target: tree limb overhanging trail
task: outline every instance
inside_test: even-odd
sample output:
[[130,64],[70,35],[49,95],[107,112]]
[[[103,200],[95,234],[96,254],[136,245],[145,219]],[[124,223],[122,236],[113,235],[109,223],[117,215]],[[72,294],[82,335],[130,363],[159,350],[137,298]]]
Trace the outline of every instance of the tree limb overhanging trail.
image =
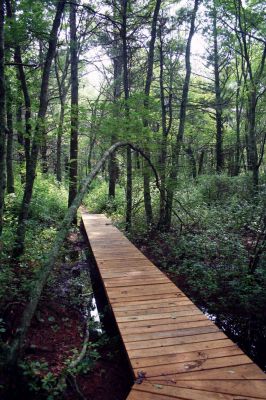
[[48,278],[58,257],[59,252],[71,226],[73,220],[91,183],[97,175],[108,158],[119,148],[128,146],[139,153],[149,164],[155,176],[157,187],[160,187],[160,181],[156,170],[150,160],[140,148],[128,142],[117,142],[109,148],[98,162],[90,174],[81,182],[80,189],[72,203],[68,209],[56,235],[51,250],[47,253],[45,257],[37,279],[30,294],[30,299],[24,310],[19,327],[9,349],[7,359],[8,364],[11,368],[17,365],[17,362],[22,350],[25,338],[36,310],[43,290],[46,284]]

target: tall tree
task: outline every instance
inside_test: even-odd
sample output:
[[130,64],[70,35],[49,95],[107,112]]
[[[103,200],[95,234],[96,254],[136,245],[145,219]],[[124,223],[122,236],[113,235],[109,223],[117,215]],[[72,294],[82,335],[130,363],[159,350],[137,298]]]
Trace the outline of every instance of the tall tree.
[[13,157],[13,105],[11,88],[10,83],[8,77],[6,77],[6,109],[7,131],[7,139],[6,154],[7,182],[6,187],[7,185],[7,193],[14,193],[15,189],[14,188],[14,180]]
[[2,233],[3,223],[4,201],[5,188],[6,186],[6,165],[5,161],[6,143],[6,125],[5,102],[5,59],[4,48],[5,50],[4,41],[4,0],[0,0],[0,237]]
[[58,53],[55,58],[55,72],[58,89],[60,104],[59,118],[57,132],[56,155],[56,165],[55,169],[56,175],[58,182],[62,182],[62,140],[64,128],[64,123],[66,103],[66,99],[68,92],[70,84],[70,80],[68,76],[68,72],[70,63],[69,56],[69,49],[68,49],[64,58],[64,62],[61,75],[59,72],[60,68],[59,66],[60,64],[60,56]]
[[191,44],[196,28],[195,24],[197,11],[199,6],[199,0],[195,0],[193,9],[191,13],[190,27],[188,36],[186,44],[185,57],[185,66],[186,72],[182,90],[182,94],[179,115],[179,124],[174,151],[172,163],[168,185],[167,190],[166,208],[165,217],[165,225],[166,229],[169,229],[171,225],[172,210],[173,204],[174,192],[178,170],[179,164],[179,158],[185,130],[186,116],[187,107],[191,72]]
[[[145,85],[144,92],[144,108],[147,112],[149,109],[149,100],[150,92],[153,76],[154,56],[156,36],[157,34],[157,23],[160,9],[161,5],[161,0],[156,0],[152,21],[151,28],[149,48],[148,53],[147,68]],[[147,225],[149,226],[153,221],[153,213],[151,201],[150,184],[150,172],[147,164],[144,160],[143,176],[144,194],[144,202],[146,215]],[[144,128],[148,127],[149,122],[145,116],[143,123]],[[150,156],[148,146],[146,146],[146,152],[148,156]]]
[[[70,207],[77,193],[78,175],[78,124],[79,120],[78,99],[78,53],[77,30],[77,5],[74,3],[70,3],[70,49],[71,71],[71,123],[70,146],[69,173],[69,189],[68,206]],[[76,223],[76,218],[73,222]]]
[[223,147],[223,130],[222,107],[222,101],[220,78],[220,59],[218,43],[217,15],[217,10],[214,2],[212,10],[213,35],[213,44],[214,42],[213,51],[213,59],[215,87],[215,102],[216,124],[216,170],[219,174],[223,169],[224,162]]

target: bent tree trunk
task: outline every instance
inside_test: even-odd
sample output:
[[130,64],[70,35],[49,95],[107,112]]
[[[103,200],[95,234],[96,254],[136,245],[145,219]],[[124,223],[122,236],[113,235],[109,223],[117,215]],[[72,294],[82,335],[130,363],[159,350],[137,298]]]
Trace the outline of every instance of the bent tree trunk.
[[21,321],[15,337],[11,344],[7,362],[10,367],[14,367],[17,363],[19,355],[20,356],[25,338],[32,319],[34,315],[44,287],[56,261],[61,248],[73,221],[85,195],[86,194],[91,183],[97,175],[104,165],[106,161],[118,148],[128,146],[141,154],[150,165],[156,177],[157,184],[159,185],[158,176],[156,170],[147,157],[142,151],[130,143],[126,142],[117,142],[106,151],[93,170],[81,183],[80,190],[77,194],[71,205],[68,209],[58,231],[50,252],[46,255],[37,280],[33,286],[30,295],[30,300],[25,309],[22,315]]

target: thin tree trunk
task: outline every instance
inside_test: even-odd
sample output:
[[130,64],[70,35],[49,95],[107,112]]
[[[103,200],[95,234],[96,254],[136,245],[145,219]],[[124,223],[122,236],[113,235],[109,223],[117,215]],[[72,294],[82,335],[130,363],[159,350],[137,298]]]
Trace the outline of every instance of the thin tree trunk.
[[220,64],[218,46],[218,42],[217,19],[217,11],[214,5],[213,12],[213,29],[214,51],[213,55],[214,59],[214,66],[215,88],[215,103],[216,125],[216,172],[218,173],[222,172],[224,164],[223,145],[223,130],[222,107],[222,101],[220,79],[220,71],[219,73]]
[[183,85],[181,102],[179,116],[179,125],[174,152],[173,159],[167,190],[166,208],[165,225],[166,229],[170,229],[171,225],[172,210],[174,194],[174,190],[178,171],[180,150],[183,142],[184,131],[185,127],[187,106],[189,89],[191,72],[191,64],[190,60],[191,50],[191,44],[193,36],[195,32],[195,23],[197,11],[198,10],[199,0],[195,0],[191,18],[190,29],[187,41],[186,47],[185,58],[186,72],[185,79]]
[[191,167],[191,174],[194,180],[195,179],[197,178],[197,176],[196,160],[195,158],[191,145],[189,145],[185,150],[188,156],[190,165]]
[[[128,60],[127,37],[127,10],[128,4],[127,0],[122,0],[122,24],[121,33],[123,54],[123,81],[125,104],[125,121],[127,125],[129,117],[129,107],[128,103],[129,97],[129,91],[128,68]],[[127,178],[126,191],[126,229],[128,232],[131,228],[132,216],[132,159],[131,148],[127,148],[126,157],[126,174]]]
[[165,212],[166,200],[166,174],[167,152],[167,140],[169,132],[171,128],[172,122],[172,73],[170,70],[170,92],[168,100],[169,114],[169,121],[167,125],[167,116],[165,92],[164,83],[164,60],[163,37],[163,23],[159,28],[159,37],[160,43],[159,48],[160,70],[160,97],[161,109],[162,131],[161,147],[160,158],[159,162],[160,166],[161,188],[160,193],[160,209],[158,226],[160,229],[164,229]]
[[32,144],[30,161],[26,173],[26,179],[23,198],[18,220],[18,225],[16,235],[15,245],[13,251],[13,255],[16,257],[20,255],[24,252],[24,248],[26,228],[26,222],[28,218],[30,203],[31,202],[39,152],[40,142],[43,136],[44,128],[44,120],[46,115],[48,102],[48,87],[52,61],[54,57],[57,43],[57,37],[62,15],[63,13],[66,0],[58,0],[57,7],[49,40],[49,44],[43,71],[39,103],[38,117]]
[[247,113],[248,121],[247,119],[248,125],[248,139],[249,161],[249,168],[252,172],[253,182],[254,188],[258,188],[259,179],[258,156],[256,136],[256,109],[257,97],[255,87],[248,95],[248,115]]
[[202,175],[203,171],[204,162],[205,154],[205,150],[203,149],[200,153],[199,159],[198,174],[198,175]]
[[[150,91],[153,75],[154,53],[155,43],[157,32],[157,24],[159,12],[161,5],[161,0],[157,0],[155,6],[152,22],[148,57],[147,66],[147,70],[145,86],[144,94],[145,96],[144,103],[144,107],[148,112],[149,106],[149,101]],[[153,213],[151,201],[150,184],[150,174],[147,163],[144,160],[143,175],[144,197],[144,204],[145,208],[147,225],[150,226],[153,222]],[[143,123],[144,128],[148,126],[148,122],[147,118],[144,118]],[[148,143],[145,147],[146,154],[150,157]]]
[[60,110],[59,123],[57,132],[57,136],[56,155],[56,178],[58,182],[62,182],[62,145],[63,127],[64,123],[65,107],[64,101],[61,102]]
[[14,182],[13,159],[13,115],[12,106],[13,108],[12,100],[12,96],[10,84],[7,78],[6,81],[6,105],[7,125],[8,135],[7,140],[6,157],[7,179],[7,193],[14,193],[15,189],[14,188]]
[[235,66],[237,81],[237,87],[235,100],[235,104],[236,132],[235,152],[234,157],[234,169],[233,174],[234,176],[238,176],[240,172],[240,167],[241,147],[241,136],[240,138],[241,130],[241,120],[243,105],[243,100],[240,95],[243,72],[241,75],[239,71],[239,65],[238,58],[236,55],[235,62]]
[[[77,34],[76,17],[77,9],[77,5],[71,2],[70,7],[70,40],[71,74],[71,126],[70,149],[69,174],[69,189],[68,206],[70,207],[77,193],[78,175],[78,125],[79,121],[78,110],[78,55]],[[76,225],[77,220],[74,218],[74,222]]]
[[25,182],[25,173],[24,169],[25,159],[25,151],[23,134],[23,130],[22,125],[23,127],[22,112],[22,103],[19,101],[17,105],[16,117],[16,121],[17,129],[16,129],[18,144],[18,155],[19,169],[21,184],[23,185]]
[[[120,99],[121,95],[122,68],[122,60],[120,52],[121,50],[118,44],[114,50],[119,53],[115,55],[114,62],[114,103],[116,104],[118,99]],[[115,153],[113,153],[109,159],[108,172],[109,170],[109,198],[115,197],[115,193],[117,177],[118,165]],[[117,140],[116,135],[112,134],[111,140],[111,144],[114,144]],[[115,110],[115,118],[117,115],[119,111]],[[117,40],[119,39],[114,39]]]
[[57,82],[60,101],[60,107],[59,122],[57,132],[56,155],[56,165],[55,170],[57,181],[60,182],[62,181],[62,140],[64,128],[65,106],[66,98],[70,85],[70,79],[66,85],[66,80],[68,76],[68,72],[70,63],[69,58],[69,50],[67,50],[65,62],[61,77],[59,73],[59,67],[57,64],[59,58],[55,57],[55,73]]
[[3,226],[4,200],[5,189],[6,185],[6,162],[5,158],[6,146],[6,136],[5,113],[5,70],[4,66],[5,62],[4,48],[4,0],[0,0],[0,235],[1,237]]

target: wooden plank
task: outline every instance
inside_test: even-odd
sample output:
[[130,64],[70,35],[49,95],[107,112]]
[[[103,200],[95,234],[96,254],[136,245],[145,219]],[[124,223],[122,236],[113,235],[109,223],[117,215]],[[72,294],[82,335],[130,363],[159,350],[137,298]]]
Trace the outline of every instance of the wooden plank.
[[225,394],[252,397],[260,398],[261,399],[265,399],[266,393],[266,380],[257,380],[253,379],[252,383],[244,379],[239,380],[217,380],[219,381],[211,380],[202,380],[184,381],[178,380],[176,384],[179,388],[183,388],[201,390],[206,390],[210,391],[214,393],[221,393]]
[[182,305],[178,305],[170,307],[154,308],[148,309],[121,311],[115,311],[116,315],[116,317],[129,316],[136,316],[149,315],[158,314],[173,313],[185,310],[195,310],[195,306],[192,304],[186,304]]
[[[158,299],[173,298],[174,295],[178,296],[179,293],[171,293],[173,292],[169,293],[151,294],[146,294],[138,295],[134,296],[134,295],[126,297],[112,297],[112,304],[119,303],[123,302],[129,304],[129,303],[133,304],[133,302],[138,301],[154,300]],[[199,314],[203,314],[200,312],[199,310]]]
[[[252,362],[247,356],[240,353],[236,355],[232,354],[222,357],[208,358],[186,362],[177,362],[173,364],[163,365],[165,366],[157,365],[150,366],[143,368],[146,378],[154,377],[159,378],[155,380],[158,381],[160,377],[167,380],[187,379],[189,380],[202,379],[201,373],[208,370],[208,379],[225,379],[226,376],[229,379],[239,379],[239,377],[249,379],[265,379],[265,374],[256,366]],[[136,377],[141,369],[137,368],[134,370]]]
[[[199,351],[190,351],[186,353],[178,353],[174,352],[170,354],[157,355],[154,351],[153,356],[149,357],[144,357],[131,360],[131,363],[134,369],[138,369],[139,370],[144,369],[144,370],[151,366],[157,366],[161,367],[162,365],[167,366],[170,364],[173,364],[173,369],[175,364],[180,363],[191,362],[195,363],[200,362],[203,360],[215,358],[220,357],[225,357],[229,356],[240,355],[244,353],[235,345],[231,345],[231,346],[219,348],[211,349],[206,349]],[[162,367],[161,372],[162,370],[167,367]]]
[[[203,364],[199,370],[195,372],[188,370],[181,373],[178,372],[178,366],[175,365],[176,373],[167,375],[164,371],[164,376],[159,377],[154,374],[151,367],[146,373],[146,377],[157,377],[156,382],[164,384],[163,383],[175,382],[181,380],[195,381],[200,380],[200,381],[207,380],[244,380],[265,380],[265,374],[257,367],[256,367],[248,357],[244,355],[232,357],[225,357],[216,359],[208,360],[205,365]],[[250,382],[251,386],[252,382]]]
[[148,325],[139,327],[131,326],[123,324],[119,324],[119,328],[124,338],[126,339],[128,337],[125,335],[132,335],[140,333],[141,332],[142,336],[144,333],[161,332],[169,331],[169,330],[171,326],[171,329],[176,329],[195,328],[201,326],[213,326],[213,322],[203,319],[205,320],[200,321],[182,322],[171,323],[171,324],[169,328],[168,324],[161,325],[163,324],[159,325],[157,323],[154,325]]
[[176,354],[189,352],[194,351],[202,351],[210,349],[214,349],[227,347],[231,347],[232,343],[229,339],[220,339],[222,340],[217,340],[205,342],[192,343],[179,345],[151,348],[152,349],[129,350],[128,352],[130,359],[137,358],[141,358],[152,357],[154,354],[159,355]]
[[[124,342],[146,341],[154,339],[162,339],[176,337],[180,337],[191,336],[200,334],[204,333],[208,333],[219,332],[219,329],[214,325],[205,326],[201,327],[197,327],[184,329],[173,329],[170,324],[167,331],[163,331],[151,332],[145,333],[141,332],[137,334],[123,334]],[[222,338],[227,338],[224,334]]]
[[107,288],[124,287],[126,287],[138,285],[138,286],[152,284],[154,283],[159,284],[163,284],[167,283],[167,278],[161,277],[161,276],[150,278],[143,278],[142,276],[139,278],[135,276],[133,276],[133,277],[125,279],[121,278],[105,280],[104,283]]
[[134,385],[127,400],[168,400],[173,399],[186,400],[245,400],[266,399],[265,374],[222,332],[198,309],[188,297],[170,281],[168,277],[157,268],[120,232],[112,224],[105,216],[84,214],[82,216],[87,235],[97,264],[107,297],[115,317],[135,376],[141,372],[146,374],[143,383]]
[[[153,393],[144,392],[137,390],[134,389],[134,386],[126,400],[173,400],[173,397],[170,397],[166,395],[155,394]],[[175,397],[176,400],[181,400],[183,399],[179,398]]]
[[122,302],[120,303],[122,304],[116,304],[114,307],[116,311],[129,310],[139,309],[137,310],[145,309],[149,309],[165,307],[179,305],[189,304],[193,304],[188,298],[183,295],[178,297],[176,296],[172,298],[161,299],[153,300],[144,300],[133,302],[129,304]]
[[[155,393],[142,392],[133,388],[129,394],[129,395],[126,400],[173,400],[173,397],[170,397],[166,395],[154,394]],[[176,400],[181,400],[183,399],[179,398],[175,397]]]
[[207,390],[201,390],[188,388],[184,388],[179,386],[161,385],[156,384],[156,382],[152,383],[148,382],[144,382],[140,385],[134,385],[134,389],[140,392],[139,400],[146,397],[142,397],[144,393],[150,393],[154,395],[164,395],[169,396],[173,398],[181,398],[185,400],[254,400],[259,398],[257,397],[253,397],[246,394],[243,399],[243,395],[236,395],[224,393]]
[[165,318],[170,318],[174,320],[178,319],[178,317],[193,315],[196,315],[201,313],[200,311],[194,308],[190,310],[176,311],[168,313],[154,314],[150,315],[146,315],[123,317],[118,317],[116,318],[117,322],[124,322],[129,321],[127,322],[134,321],[144,320],[146,321],[154,319]]
[[165,347],[171,345],[190,343],[205,342],[207,341],[224,339],[227,337],[221,332],[215,332],[211,331],[211,333],[205,333],[189,336],[181,336],[166,338],[164,338],[163,342],[161,338],[150,340],[145,340],[129,342],[125,342],[125,346],[127,350],[140,349],[145,349],[159,347]]

